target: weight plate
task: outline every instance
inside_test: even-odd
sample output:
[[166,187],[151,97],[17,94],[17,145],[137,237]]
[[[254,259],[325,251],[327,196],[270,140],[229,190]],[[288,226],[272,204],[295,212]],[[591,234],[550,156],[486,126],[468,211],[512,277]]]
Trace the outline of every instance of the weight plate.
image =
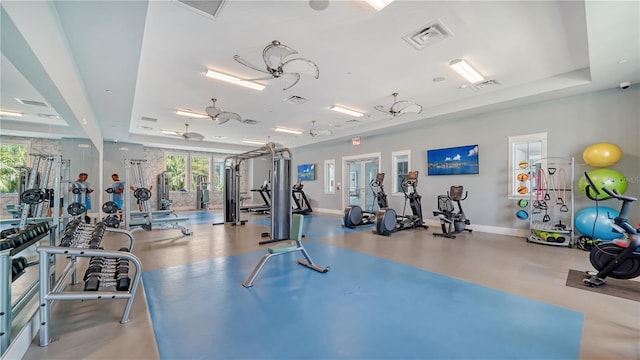
[[75,203],[71,203],[68,207],[67,210],[70,215],[75,216],[83,214],[86,210],[86,206],[82,204],[77,202],[73,202]]
[[102,205],[102,209],[104,213],[111,214],[116,213],[119,209],[119,207],[117,203],[113,201],[107,201]]
[[151,197],[151,192],[149,189],[145,188],[139,188],[135,190],[134,195],[138,200],[142,201],[146,201],[150,199]]
[[43,190],[39,189],[31,189],[24,191],[20,196],[21,202],[26,204],[33,205],[41,203],[45,200],[45,194]]

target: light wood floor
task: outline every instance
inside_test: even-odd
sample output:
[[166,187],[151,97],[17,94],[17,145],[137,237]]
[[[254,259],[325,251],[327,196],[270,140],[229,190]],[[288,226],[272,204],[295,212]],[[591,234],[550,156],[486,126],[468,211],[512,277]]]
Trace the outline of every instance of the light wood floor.
[[[528,243],[522,238],[476,232],[449,239],[431,236],[434,229],[424,230],[408,230],[384,238],[365,231],[318,240],[493,288],[580,312],[585,314],[580,359],[640,359],[640,303],[565,286],[568,269],[591,270],[587,252]],[[132,313],[131,321],[125,325],[118,323],[124,308],[124,301],[65,301],[55,303],[51,329],[54,340],[48,347],[39,347],[35,338],[24,359],[155,359],[159,357],[144,291],[140,288]],[[135,254],[141,259],[146,271],[258,250],[261,232],[269,230],[265,227],[249,223],[242,227],[202,225],[192,225],[193,236],[183,237],[179,230],[162,230],[150,232],[135,231],[136,243]],[[121,237],[111,235],[102,242],[107,247],[117,249]]]

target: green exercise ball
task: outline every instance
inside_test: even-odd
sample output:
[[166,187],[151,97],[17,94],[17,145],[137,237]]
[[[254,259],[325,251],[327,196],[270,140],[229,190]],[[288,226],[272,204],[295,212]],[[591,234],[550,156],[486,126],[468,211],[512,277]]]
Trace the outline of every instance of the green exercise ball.
[[[603,186],[611,190],[617,190],[620,194],[624,194],[627,190],[628,186],[628,182],[625,176],[621,173],[612,169],[597,169],[588,172],[589,176],[600,193],[597,197],[594,191],[590,189],[590,194],[591,196],[600,200],[611,198],[602,190]],[[580,191],[587,196],[586,190],[588,183],[584,175],[580,179],[578,184]]]

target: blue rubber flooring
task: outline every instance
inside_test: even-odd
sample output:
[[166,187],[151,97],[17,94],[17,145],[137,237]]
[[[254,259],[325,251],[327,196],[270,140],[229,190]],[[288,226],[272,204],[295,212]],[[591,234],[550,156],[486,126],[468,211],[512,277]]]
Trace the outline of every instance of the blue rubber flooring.
[[143,273],[146,294],[160,354],[163,359],[483,359],[578,359],[582,332],[583,315],[577,312],[466,282],[317,241],[309,241],[305,245],[316,263],[332,266],[330,272],[321,274],[296,264],[300,253],[288,254],[272,258],[255,281],[253,288],[247,289],[241,285],[264,252],[256,252],[211,260]]

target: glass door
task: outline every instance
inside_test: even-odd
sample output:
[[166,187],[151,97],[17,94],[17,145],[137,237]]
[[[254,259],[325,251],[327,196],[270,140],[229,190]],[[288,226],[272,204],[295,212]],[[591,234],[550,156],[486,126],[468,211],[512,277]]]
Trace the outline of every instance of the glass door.
[[375,178],[379,170],[379,166],[378,159],[360,159],[347,162],[348,180],[348,185],[346,195],[348,197],[347,202],[350,205],[356,205],[367,211],[377,210],[377,205],[372,191],[369,185],[371,181]]

